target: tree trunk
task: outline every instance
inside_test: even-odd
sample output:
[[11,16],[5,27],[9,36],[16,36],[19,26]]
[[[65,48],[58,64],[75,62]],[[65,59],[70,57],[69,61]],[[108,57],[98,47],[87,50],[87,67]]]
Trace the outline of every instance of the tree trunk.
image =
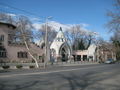
[[36,58],[31,54],[30,50],[26,41],[26,39],[23,32],[23,29],[21,29],[22,34],[25,45],[28,52],[28,53],[35,62],[36,68],[39,68],[39,66]]

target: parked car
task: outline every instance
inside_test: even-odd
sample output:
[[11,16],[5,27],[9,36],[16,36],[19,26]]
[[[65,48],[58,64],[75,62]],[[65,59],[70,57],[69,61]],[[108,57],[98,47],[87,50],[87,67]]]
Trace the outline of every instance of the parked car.
[[105,61],[105,64],[110,64],[114,63],[114,60],[113,59],[109,59]]

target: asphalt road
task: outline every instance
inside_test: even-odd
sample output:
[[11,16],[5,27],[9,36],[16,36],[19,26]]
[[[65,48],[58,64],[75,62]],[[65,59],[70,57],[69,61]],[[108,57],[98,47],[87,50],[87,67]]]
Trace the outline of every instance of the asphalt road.
[[42,69],[18,70],[4,70],[6,71],[1,70],[0,73],[0,90],[120,90],[120,64],[112,64],[108,65],[104,64],[96,64],[98,65],[93,65],[75,66],[70,66],[64,67],[58,66],[49,67],[46,69]]

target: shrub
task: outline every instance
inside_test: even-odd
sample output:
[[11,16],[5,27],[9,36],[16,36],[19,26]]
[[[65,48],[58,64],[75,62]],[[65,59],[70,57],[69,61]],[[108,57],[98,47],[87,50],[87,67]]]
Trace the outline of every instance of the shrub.
[[29,66],[29,68],[35,68],[35,66]]
[[16,65],[16,68],[20,69],[24,66],[21,65]]
[[2,66],[3,69],[7,69],[11,67],[7,65],[6,66]]

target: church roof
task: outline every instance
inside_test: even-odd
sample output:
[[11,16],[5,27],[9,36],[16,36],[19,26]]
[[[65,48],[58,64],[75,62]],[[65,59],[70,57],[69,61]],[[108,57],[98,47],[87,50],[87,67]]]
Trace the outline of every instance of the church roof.
[[65,41],[65,37],[61,27],[60,27],[59,31],[55,39],[64,39]]

